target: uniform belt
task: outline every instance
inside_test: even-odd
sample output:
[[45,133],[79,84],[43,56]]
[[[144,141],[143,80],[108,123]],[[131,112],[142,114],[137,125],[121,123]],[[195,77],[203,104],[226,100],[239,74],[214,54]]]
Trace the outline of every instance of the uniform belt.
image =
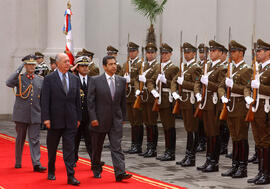
[[182,89],[183,92],[188,92],[186,93],[194,92],[192,90]]
[[166,92],[171,93],[171,89],[167,88],[162,88],[162,92]]
[[231,97],[242,97],[244,96],[239,94],[233,93],[231,93]]
[[261,99],[268,100],[270,99],[270,97],[265,95],[260,94],[259,98]]

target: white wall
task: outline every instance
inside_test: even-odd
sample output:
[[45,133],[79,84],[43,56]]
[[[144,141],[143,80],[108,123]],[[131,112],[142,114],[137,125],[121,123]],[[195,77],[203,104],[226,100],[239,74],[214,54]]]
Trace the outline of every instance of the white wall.
[[[232,29],[232,39],[236,40],[248,47],[246,54],[246,61],[250,62],[251,37],[254,23],[256,27],[256,37],[264,40],[270,42],[270,27],[268,23],[270,2],[269,0],[168,0],[163,15],[158,17],[155,25],[157,41],[159,45],[159,40],[160,32],[162,32],[162,39],[174,48],[173,59],[174,63],[179,63],[180,30],[183,30],[183,42],[187,41],[193,44],[195,43],[195,36],[198,35],[198,43],[208,41],[216,36],[217,41],[227,46],[228,42],[228,29],[230,25]],[[20,59],[25,55],[40,50],[47,56],[54,56],[56,53],[64,51],[65,45],[65,37],[62,32],[62,28],[64,23],[64,12],[66,8],[66,0],[0,0],[0,19],[1,31],[0,40],[2,47],[0,53],[1,59],[0,80],[1,98],[0,114],[11,114],[14,100],[14,96],[11,89],[5,87],[5,81],[10,74],[15,70],[20,63]],[[130,0],[71,0],[73,16],[72,17],[72,26],[74,47],[76,52],[82,48],[87,48],[95,53],[95,62],[99,63],[101,69],[101,59],[106,54],[106,45],[112,45],[120,49],[119,58],[118,58],[121,63],[126,60],[126,54],[127,34],[130,33],[130,40],[140,45],[144,45],[149,22],[141,15],[137,13]]]

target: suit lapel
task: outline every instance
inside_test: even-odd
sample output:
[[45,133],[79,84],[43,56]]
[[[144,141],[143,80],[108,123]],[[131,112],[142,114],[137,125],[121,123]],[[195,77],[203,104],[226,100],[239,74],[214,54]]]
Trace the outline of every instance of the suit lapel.
[[56,71],[52,74],[54,74],[56,79],[55,79],[57,84],[60,89],[61,87],[61,91],[64,93],[66,92],[64,91],[61,79],[58,73],[58,71]]
[[106,94],[108,94],[109,99],[112,100],[112,98],[110,90],[106,77],[105,72],[102,76],[102,78],[104,85],[103,85],[106,92]]
[[68,71],[69,83],[69,88],[67,96],[68,95],[70,94],[73,87],[75,83],[75,82],[74,78],[73,78],[71,73],[69,72]]

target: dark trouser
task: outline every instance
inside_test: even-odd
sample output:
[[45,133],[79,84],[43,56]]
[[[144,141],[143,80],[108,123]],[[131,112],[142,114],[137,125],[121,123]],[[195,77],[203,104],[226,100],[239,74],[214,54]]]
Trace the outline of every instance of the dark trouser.
[[55,165],[57,149],[61,136],[63,145],[62,150],[63,148],[63,156],[66,168],[68,178],[69,177],[73,177],[75,172],[73,168],[74,160],[74,143],[76,131],[76,129],[70,129],[64,128],[66,129],[48,129],[47,139],[48,157],[48,173],[50,174],[54,174],[55,172]]
[[27,131],[28,132],[29,144],[31,156],[31,158],[33,166],[38,165],[40,165],[40,140],[39,142],[40,136],[40,124],[30,124],[18,122],[15,122],[16,126],[16,132],[17,134],[16,139],[15,154],[16,164],[21,166],[23,148],[24,146],[26,135]]
[[75,138],[75,162],[79,161],[78,160],[78,154],[81,138],[83,136],[85,143],[86,148],[90,158],[91,160],[92,151],[91,142],[91,138],[89,128],[88,129],[89,124],[88,122],[82,121],[78,129],[77,128],[77,132]]
[[119,131],[119,128],[116,129],[112,127],[109,132],[109,133],[103,133],[95,132],[91,131],[92,151],[92,170],[100,173],[102,172],[101,155],[104,141],[106,134],[108,134],[109,139],[110,143],[110,147],[112,160],[115,174],[115,178],[116,177],[120,174],[126,173],[125,172],[125,160],[124,155],[121,148],[122,132],[123,131]]

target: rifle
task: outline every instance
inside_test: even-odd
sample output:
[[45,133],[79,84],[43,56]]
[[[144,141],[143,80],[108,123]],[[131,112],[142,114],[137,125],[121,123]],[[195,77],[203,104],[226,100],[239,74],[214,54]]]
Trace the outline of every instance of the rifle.
[[[231,54],[230,44],[231,36],[231,27],[229,27],[229,41],[228,46],[229,54],[228,65],[227,74],[227,78],[231,78],[232,76],[232,67],[231,63],[232,65]],[[227,116],[228,112],[226,103],[223,103],[223,107],[219,118],[221,120],[227,120]],[[227,99],[230,99],[231,90],[230,87],[227,87],[227,93],[226,95]]]
[[[129,58],[130,60],[129,55],[129,42],[130,36],[128,33],[128,37],[127,52],[127,61],[125,75],[129,75]],[[128,90],[129,83],[126,83],[126,89]]]
[[[245,121],[250,122],[254,121],[254,112],[252,110],[253,106],[255,103],[255,102],[257,95],[257,89],[253,89],[253,97],[252,97],[254,101],[250,104],[248,112],[246,116]],[[254,47],[252,52],[252,56],[253,62],[252,60],[253,70],[253,80],[257,79],[256,78],[257,73],[256,58],[256,52],[255,54],[257,43],[253,41],[254,39],[253,35],[252,38],[252,42]]]
[[[179,67],[180,67],[178,74],[179,78],[180,77],[182,76],[182,72],[185,70],[182,70],[183,58],[183,54],[182,39],[182,31],[181,29],[180,36],[180,63]],[[180,99],[177,99],[174,106],[172,113],[175,114],[179,114],[180,112],[179,108],[180,106]],[[181,90],[182,92],[181,85],[178,85],[178,90],[180,96],[181,94]]]
[[[133,108],[138,109],[140,109],[141,101],[141,96],[143,89],[144,84],[143,82],[139,82],[139,85],[140,95],[138,95],[134,103]],[[140,71],[140,75],[142,75],[144,70],[144,48],[142,45],[142,54],[141,61],[142,63]]]
[[196,49],[195,60],[195,64],[197,61],[197,45],[198,35],[196,35],[195,45]]
[[[159,111],[159,103],[161,99],[162,83],[160,80],[157,85],[158,85],[159,96],[160,94],[159,98],[156,98],[153,106],[152,111],[157,112]],[[161,69],[162,57],[162,53],[160,49],[160,69],[159,71],[160,75],[162,70]],[[160,35],[160,47],[162,44],[162,32]]]
[[[207,48],[205,44],[204,49],[204,55],[205,53],[204,60],[204,68],[203,70],[204,74],[207,74],[207,56],[208,58]],[[202,104],[202,102],[200,102],[197,107],[195,112],[194,115],[195,118],[201,118],[202,114],[202,109],[201,111],[200,107]],[[202,97],[202,101],[204,99],[206,91],[206,87],[207,86],[203,85]]]

